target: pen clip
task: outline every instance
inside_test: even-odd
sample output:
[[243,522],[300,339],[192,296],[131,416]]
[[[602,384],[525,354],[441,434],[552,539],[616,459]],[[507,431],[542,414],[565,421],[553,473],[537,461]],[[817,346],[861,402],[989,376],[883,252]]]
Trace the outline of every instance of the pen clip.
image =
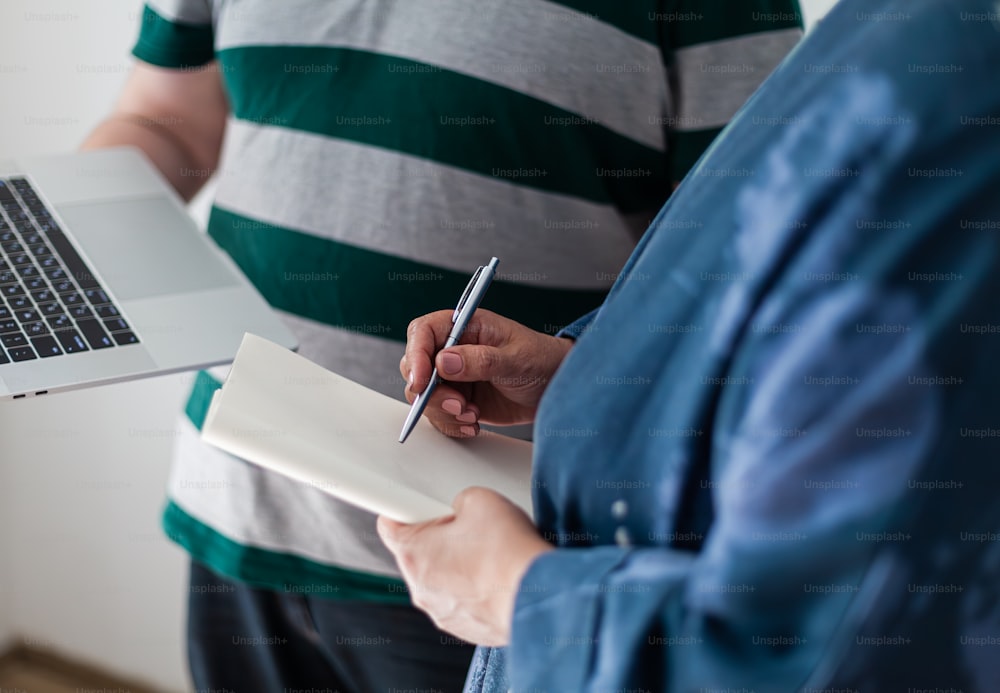
[[452,317],[452,323],[454,323],[458,318],[461,311],[468,299],[471,292],[480,276],[486,267],[483,266],[479,266],[467,285],[457,304]]

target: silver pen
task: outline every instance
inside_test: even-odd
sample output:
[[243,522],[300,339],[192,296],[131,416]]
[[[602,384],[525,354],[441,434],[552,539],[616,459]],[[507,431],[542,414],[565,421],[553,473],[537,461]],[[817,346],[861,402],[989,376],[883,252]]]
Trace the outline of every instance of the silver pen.
[[[483,298],[494,276],[499,262],[498,258],[493,257],[488,265],[479,267],[470,280],[455,309],[452,318],[453,326],[443,348],[446,349],[457,344],[470,320]],[[438,371],[435,366],[428,384],[424,391],[417,395],[412,404],[399,437],[399,442],[403,443],[416,425],[439,381]]]

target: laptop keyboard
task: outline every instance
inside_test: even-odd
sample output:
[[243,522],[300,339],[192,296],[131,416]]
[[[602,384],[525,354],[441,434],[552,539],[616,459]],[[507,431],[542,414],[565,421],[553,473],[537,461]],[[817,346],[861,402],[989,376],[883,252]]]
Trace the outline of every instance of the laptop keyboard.
[[0,364],[52,357],[137,343],[138,339],[92,272],[54,220],[27,180],[23,178],[0,179]]

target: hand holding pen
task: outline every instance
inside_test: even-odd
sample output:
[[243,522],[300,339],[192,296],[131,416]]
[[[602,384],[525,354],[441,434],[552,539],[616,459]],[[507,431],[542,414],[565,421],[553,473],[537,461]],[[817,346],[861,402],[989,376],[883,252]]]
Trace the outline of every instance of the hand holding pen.
[[[498,258],[493,257],[488,265],[479,267],[468,283],[452,315],[453,326],[443,348],[447,349],[457,344],[470,320],[481,302],[494,276],[499,262]],[[438,369],[435,367],[425,390],[417,396],[413,402],[400,434],[399,442],[403,444],[422,414],[439,381]]]
[[[416,318],[409,327],[406,351],[400,363],[400,372],[408,382],[408,397],[413,397],[412,418],[415,423],[421,413],[413,414],[418,406],[441,432],[453,437],[473,437],[479,433],[479,423],[504,426],[531,422],[546,386],[573,343],[571,339],[551,337],[487,310],[477,310],[470,318],[473,327],[465,331],[461,345],[447,346],[456,328],[457,316],[454,311],[439,311]],[[418,388],[424,382],[428,383],[422,392]],[[459,342],[460,333],[453,343]]]

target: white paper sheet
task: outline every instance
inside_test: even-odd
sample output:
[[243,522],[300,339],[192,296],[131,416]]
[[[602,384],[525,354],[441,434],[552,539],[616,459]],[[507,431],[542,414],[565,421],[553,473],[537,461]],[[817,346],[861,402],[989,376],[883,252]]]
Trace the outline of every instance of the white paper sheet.
[[531,443],[487,432],[472,440],[455,440],[440,434],[423,418],[404,444],[397,440],[409,406],[333,373],[266,339],[246,334],[224,386],[215,393],[202,429],[202,440],[256,464],[311,485],[345,501],[405,523],[420,522],[451,514],[452,498],[470,485],[493,488],[531,514]]

